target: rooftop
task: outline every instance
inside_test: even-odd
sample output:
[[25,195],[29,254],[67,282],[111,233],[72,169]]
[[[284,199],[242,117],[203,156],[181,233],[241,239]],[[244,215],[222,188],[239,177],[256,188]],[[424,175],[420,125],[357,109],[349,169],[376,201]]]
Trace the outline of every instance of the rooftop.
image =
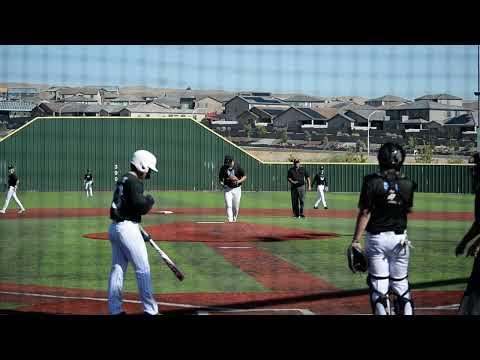
[[462,107],[450,105],[441,104],[433,101],[423,100],[419,100],[412,103],[401,105],[387,110],[420,110],[424,109],[435,110],[458,110],[456,111],[469,110]]
[[415,99],[415,101],[420,100],[462,100],[462,98],[447,94],[443,93],[445,94],[433,94],[425,95]]
[[391,95],[384,95],[384,96],[366,100],[369,102],[376,101],[395,102],[405,102],[405,103],[409,101],[410,100],[399,97]]
[[36,104],[34,103],[19,101],[0,101],[0,111],[22,111],[26,112],[31,111],[36,107]]

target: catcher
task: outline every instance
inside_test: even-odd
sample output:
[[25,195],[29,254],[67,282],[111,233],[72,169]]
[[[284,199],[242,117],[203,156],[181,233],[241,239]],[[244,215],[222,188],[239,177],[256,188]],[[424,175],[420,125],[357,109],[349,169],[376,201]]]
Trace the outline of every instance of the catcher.
[[221,168],[219,174],[219,181],[223,188],[225,205],[227,213],[228,222],[236,222],[238,216],[241,196],[241,186],[244,181],[246,181],[247,177],[244,170],[236,164],[234,160],[231,156],[227,155],[224,159],[224,164]]
[[[402,315],[413,315],[414,306],[410,291],[408,279],[408,271],[410,251],[410,243],[407,237],[407,215],[413,206],[413,193],[417,185],[400,173],[400,169],[405,159],[406,153],[400,145],[392,143],[385,143],[379,150],[378,157],[380,172],[368,175],[364,179],[359,201],[359,211],[354,235],[349,253],[353,252],[356,257],[348,261],[354,265],[354,270],[360,271],[368,269],[367,283],[370,289],[370,297],[373,315],[387,315],[390,311],[390,305],[389,294],[393,293],[395,314]],[[366,230],[365,251],[366,259],[362,260],[362,249],[359,241]],[[356,259],[357,263],[352,261]]]
[[471,275],[470,277],[459,308],[459,315],[480,315],[480,258],[479,254],[480,250],[480,238],[478,237],[480,234],[480,153],[475,153],[470,160],[470,163],[474,163],[473,176],[475,195],[475,220],[471,227],[462,240],[457,246],[455,252],[456,256],[463,254],[468,243],[475,239],[476,239],[469,248],[466,256],[474,256],[475,258]]

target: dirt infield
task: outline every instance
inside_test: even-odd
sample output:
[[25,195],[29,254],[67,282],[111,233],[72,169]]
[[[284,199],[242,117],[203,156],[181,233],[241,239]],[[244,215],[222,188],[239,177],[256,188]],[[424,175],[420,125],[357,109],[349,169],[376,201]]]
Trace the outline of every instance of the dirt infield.
[[[355,292],[351,291],[310,292],[300,291],[276,291],[278,292],[252,293],[191,293],[157,294],[156,299],[163,314],[168,315],[218,315],[222,314],[275,315],[347,315],[370,314],[370,307],[366,293],[359,291]],[[106,292],[77,289],[66,289],[49,287],[8,284],[0,284],[0,301],[21,303],[25,304],[15,310],[0,310],[0,314],[25,313],[23,312],[65,315],[107,315]],[[462,293],[458,291],[418,291],[413,293],[416,303],[416,315],[455,315]],[[136,294],[126,292],[124,296],[125,302],[125,311],[129,314],[142,314],[143,310]]]
[[[230,243],[241,242],[272,241],[280,241],[304,239],[317,239],[337,237],[340,235],[333,233],[327,233],[310,231],[298,228],[287,228],[270,225],[266,225],[241,222],[234,223],[194,222],[175,222],[144,227],[149,232],[153,240],[160,241],[214,242],[226,242]],[[108,240],[108,232],[84,234],[85,238]]]
[[[7,210],[7,214],[0,214],[0,219],[39,218],[85,217],[105,216],[108,217],[109,213],[109,209],[99,208],[101,209],[83,208],[72,209],[66,208],[32,208],[21,214],[17,214],[16,210]],[[409,220],[427,220],[450,221],[473,221],[474,217],[473,212],[412,212],[409,216]],[[148,216],[157,215],[163,215],[161,211],[169,210],[178,215],[209,216],[225,216],[225,209],[221,208],[175,208],[171,209],[153,209]],[[326,210],[322,210],[306,209],[304,214],[308,217],[321,217],[344,218],[350,219],[355,218],[357,214],[357,210],[336,210],[332,209]],[[292,212],[288,209],[241,209],[240,216],[292,217]]]

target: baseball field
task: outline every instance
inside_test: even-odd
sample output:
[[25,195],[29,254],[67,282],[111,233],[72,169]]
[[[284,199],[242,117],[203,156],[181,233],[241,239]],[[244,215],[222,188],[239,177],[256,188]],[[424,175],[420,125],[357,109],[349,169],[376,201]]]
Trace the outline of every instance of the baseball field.
[[[358,193],[327,193],[328,210],[313,209],[316,193],[307,193],[305,219],[291,218],[290,192],[249,192],[243,191],[238,223],[225,223],[223,192],[153,192],[156,202],[153,211],[143,219],[144,227],[185,273],[185,281],[179,282],[152,249],[148,249],[154,290],[160,311],[166,315],[181,314],[204,315],[245,314],[312,315],[370,314],[366,274],[352,274],[347,267],[345,251],[353,235]],[[94,192],[94,199],[87,199],[84,192],[25,192],[18,195],[28,211],[19,215],[12,202],[6,214],[0,216],[0,314],[25,313],[107,315],[107,285],[111,262],[111,249],[106,232],[109,226],[108,209],[113,195],[109,192]],[[469,228],[473,219],[473,195],[417,193],[415,197],[413,213],[409,217],[408,235],[414,247],[411,254],[410,281],[418,315],[450,315],[455,314],[472,267],[473,259],[454,256],[455,246]],[[127,271],[124,293],[127,314],[142,314],[132,266]],[[170,210],[172,214],[164,215],[162,210]]]

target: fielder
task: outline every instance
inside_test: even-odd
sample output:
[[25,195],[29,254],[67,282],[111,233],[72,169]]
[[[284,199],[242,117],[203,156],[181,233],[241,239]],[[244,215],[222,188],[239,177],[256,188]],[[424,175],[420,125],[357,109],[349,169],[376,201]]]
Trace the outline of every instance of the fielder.
[[324,209],[328,209],[328,207],[326,201],[325,192],[328,192],[328,184],[324,169],[324,166],[321,166],[320,171],[320,173],[316,174],[313,181],[312,186],[312,187],[316,185],[317,185],[317,199],[314,205],[314,209],[318,209],[318,206],[320,202],[321,201],[323,205]]
[[407,215],[413,206],[413,193],[417,185],[400,173],[400,169],[405,159],[406,153],[400,145],[392,143],[385,143],[379,150],[378,157],[380,172],[368,175],[364,179],[359,201],[359,210],[352,246],[361,251],[360,240],[366,229],[365,251],[368,261],[368,275],[367,280],[370,290],[370,297],[373,315],[385,315],[389,313],[390,305],[388,294],[392,292],[395,296],[394,305],[395,313],[399,315],[413,315],[414,307],[408,280],[408,271],[410,251],[410,243],[407,237]]
[[93,180],[93,176],[90,169],[88,169],[87,172],[84,177],[84,183],[87,199],[90,195],[90,197],[93,197],[93,192],[92,188]]
[[241,195],[241,184],[246,181],[247,177],[244,170],[236,164],[233,158],[227,155],[224,159],[224,165],[220,168],[219,175],[219,181],[223,188],[224,194],[224,198],[228,222],[236,222],[238,217]]
[[15,201],[19,207],[21,209],[17,212],[20,214],[26,211],[18,197],[16,193],[18,187],[19,181],[18,177],[15,172],[15,168],[13,166],[9,166],[8,171],[9,172],[8,179],[8,189],[5,202],[3,207],[0,211],[0,213],[5,214],[8,207],[10,201],[12,197]]
[[467,252],[466,256],[474,256],[475,258],[471,274],[459,308],[459,315],[480,315],[480,258],[479,254],[480,250],[480,169],[480,153],[476,153],[470,160],[470,162],[475,164],[473,171],[473,175],[475,194],[475,220],[471,227],[462,240],[457,246],[455,252],[456,256],[463,254],[468,243],[475,239]]
[[143,184],[144,179],[149,179],[152,172],[158,172],[156,166],[157,160],[153,154],[145,150],[139,150],[134,153],[130,165],[131,170],[117,182],[110,211],[111,224],[109,230],[109,238],[112,248],[112,267],[109,279],[108,290],[108,305],[109,313],[113,315],[124,314],[122,310],[122,292],[125,273],[129,262],[133,264],[141,301],[142,301],[145,314],[152,315],[158,314],[158,306],[153,297],[149,263],[146,246],[139,227],[141,216],[147,214],[151,209],[154,203],[153,197],[149,195],[143,196],[144,189]]

